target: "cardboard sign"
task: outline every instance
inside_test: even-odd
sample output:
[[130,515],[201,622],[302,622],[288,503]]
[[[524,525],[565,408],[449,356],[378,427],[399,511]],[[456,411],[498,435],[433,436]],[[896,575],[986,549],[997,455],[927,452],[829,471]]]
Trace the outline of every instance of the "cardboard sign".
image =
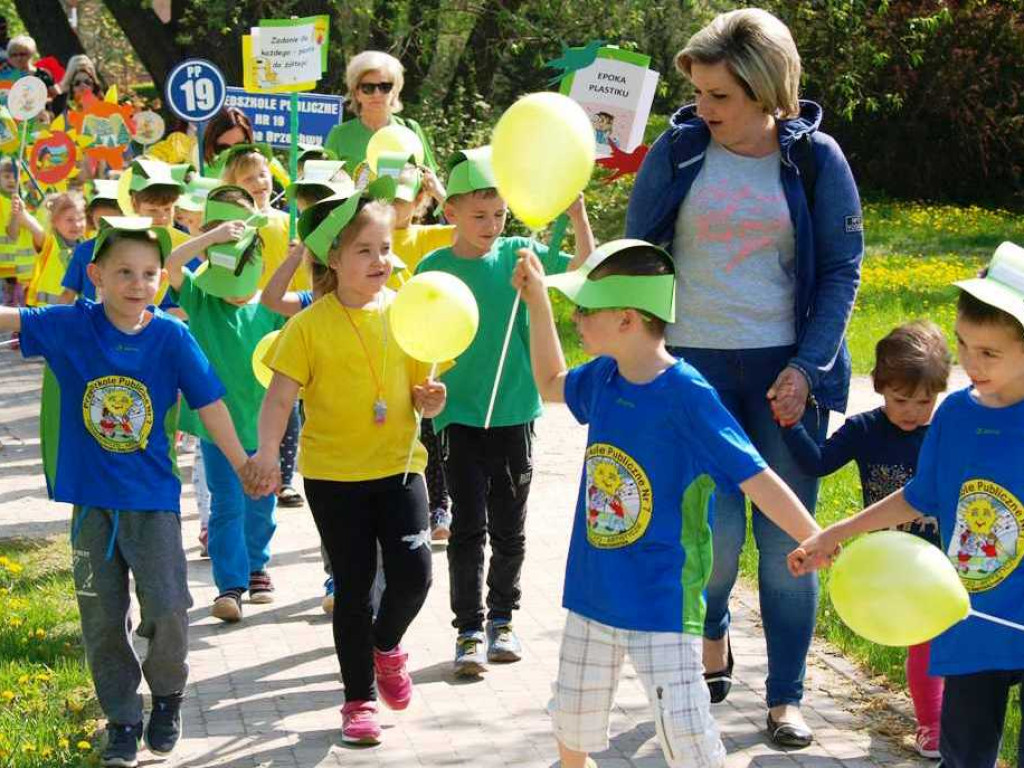
[[278,20],[262,20],[259,27],[251,28],[251,58],[244,62],[246,72],[255,77],[256,90],[271,91],[278,88],[316,83],[326,69],[329,20],[327,15],[300,19]]
[[583,107],[594,125],[598,158],[611,157],[613,145],[626,153],[631,153],[641,145],[655,94],[659,74],[647,68],[651,57],[613,47],[601,47],[592,63],[585,67],[568,73],[562,80],[560,90]]
[[[255,141],[269,144],[278,148],[286,148],[291,145],[290,124],[290,97],[286,95],[273,95],[248,93],[243,88],[228,87],[227,92],[226,106],[235,107],[246,113],[252,123]],[[310,93],[298,94],[299,130],[298,142],[322,147],[332,128],[341,122],[343,111],[343,97]]]

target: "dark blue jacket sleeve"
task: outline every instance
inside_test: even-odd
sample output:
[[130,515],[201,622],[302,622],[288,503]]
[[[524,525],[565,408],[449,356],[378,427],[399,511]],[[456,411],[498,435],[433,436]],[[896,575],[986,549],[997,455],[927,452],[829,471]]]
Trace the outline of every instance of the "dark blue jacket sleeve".
[[851,170],[840,148],[830,136],[818,133],[815,142],[815,156],[818,169],[813,216],[816,288],[810,314],[793,363],[808,378],[811,390],[816,389],[823,374],[829,371],[837,359],[852,311],[860,280],[860,271],[864,248],[862,211],[859,196]]
[[848,420],[822,445],[818,445],[802,425],[798,423],[791,428],[782,430],[783,438],[801,469],[808,474],[817,477],[823,477],[833,473],[856,458],[858,448],[863,436],[863,429],[856,423]]
[[626,218],[626,238],[642,239],[652,243],[652,212],[658,207],[659,201],[665,194],[671,184],[673,176],[671,156],[670,131],[666,131],[653,144],[640,167],[628,203]]

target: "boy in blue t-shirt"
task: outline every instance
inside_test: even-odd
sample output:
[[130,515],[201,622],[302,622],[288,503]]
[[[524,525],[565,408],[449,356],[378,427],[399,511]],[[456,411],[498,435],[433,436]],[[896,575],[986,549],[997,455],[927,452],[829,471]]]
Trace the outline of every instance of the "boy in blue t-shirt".
[[[44,356],[60,387],[60,427],[53,498],[74,505],[72,520],[73,569],[85,650],[99,702],[108,720],[108,743],[102,757],[102,765],[135,766],[142,729],[142,698],[137,688],[144,675],[153,695],[153,710],[144,736],[152,753],[170,754],[180,735],[180,705],[187,677],[188,590],[179,516],[180,483],[174,450],[179,389],[239,472],[248,462],[221,397],[225,391],[207,359],[182,323],[151,307],[163,273],[162,264],[171,247],[165,231],[152,229],[150,219],[104,219],[87,275],[105,294],[102,305],[86,301],[38,309],[0,308],[0,329],[19,331],[24,356]],[[131,643],[129,573],[134,577],[142,618],[138,633],[150,641],[145,666],[141,667]]]
[[[512,280],[529,308],[531,355],[536,386],[545,401],[565,402],[577,420],[590,426],[567,564],[563,602],[568,611],[551,709],[563,767],[594,765],[586,754],[608,747],[608,720],[624,655],[629,655],[649,697],[658,736],[668,765],[724,766],[725,751],[710,712],[710,696],[702,675],[703,593],[710,575],[712,559],[711,511],[717,489],[747,494],[766,516],[795,538],[820,530],[796,496],[770,470],[712,388],[697,371],[665,350],[664,326],[674,319],[675,277],[671,258],[661,249],[639,240],[618,240],[598,248],[576,272],[544,278],[540,260],[523,249]],[[597,359],[567,372],[544,283],[561,291],[577,305],[574,317],[585,351]]]
[[[836,553],[840,543],[853,535],[904,524],[928,515],[938,518],[942,546],[968,592],[973,610],[1020,624],[1024,622],[1024,568],[1019,568],[1024,550],[1024,308],[1024,249],[1004,242],[994,256],[984,277],[955,283],[960,289],[956,325],[958,356],[973,385],[950,395],[936,411],[921,450],[916,474],[903,489],[802,543],[790,556],[790,569],[797,574],[820,568]],[[991,768],[996,764],[1010,689],[1024,683],[1024,633],[971,616],[931,640],[930,674],[945,676],[939,750],[944,768]],[[1018,763],[1024,764],[1024,739],[1018,747]]]

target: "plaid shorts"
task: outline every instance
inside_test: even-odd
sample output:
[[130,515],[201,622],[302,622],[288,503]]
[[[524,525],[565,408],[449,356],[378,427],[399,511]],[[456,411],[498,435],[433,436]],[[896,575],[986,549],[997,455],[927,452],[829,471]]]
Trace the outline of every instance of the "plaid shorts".
[[726,753],[710,710],[710,697],[702,676],[702,642],[700,637],[675,632],[650,632],[619,629],[583,617],[569,611],[561,645],[558,677],[553,686],[553,698],[549,706],[556,737],[568,749],[587,753],[607,750],[609,717],[624,659],[628,655],[647,694],[661,747],[669,765],[696,768],[718,768],[725,765]]

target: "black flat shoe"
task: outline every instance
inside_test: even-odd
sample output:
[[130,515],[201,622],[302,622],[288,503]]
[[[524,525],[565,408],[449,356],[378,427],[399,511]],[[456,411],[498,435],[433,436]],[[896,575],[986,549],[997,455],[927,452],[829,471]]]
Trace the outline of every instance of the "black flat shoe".
[[790,748],[805,748],[813,742],[813,733],[809,728],[795,724],[775,721],[770,712],[767,716],[767,731],[772,742],[779,746]]
[[723,702],[727,697],[731,689],[734,661],[730,642],[727,634],[728,655],[728,659],[726,668],[716,672],[704,672],[703,677],[710,693],[711,703],[715,704]]

